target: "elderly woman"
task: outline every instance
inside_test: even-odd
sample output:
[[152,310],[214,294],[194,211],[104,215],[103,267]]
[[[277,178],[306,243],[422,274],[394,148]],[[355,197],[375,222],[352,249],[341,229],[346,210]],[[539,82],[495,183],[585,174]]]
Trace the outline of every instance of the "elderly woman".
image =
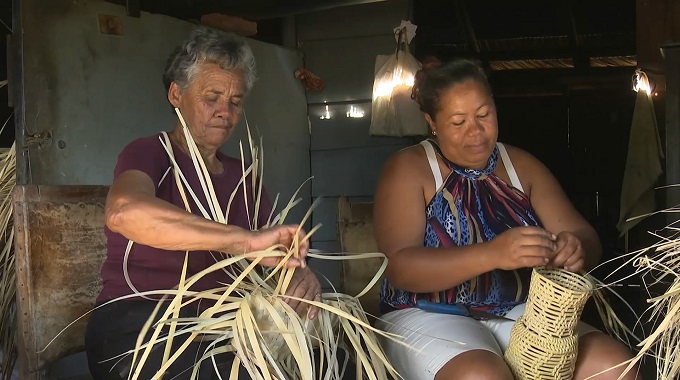
[[[185,252],[188,251],[187,277],[206,268],[225,255],[242,255],[278,244],[290,246],[298,227],[287,225],[251,231],[253,200],[244,198],[244,191],[236,191],[228,217],[228,225],[208,220],[199,214],[198,205],[187,195],[191,212],[187,212],[172,171],[172,164],[158,134],[133,141],[120,153],[106,205],[107,257],[101,271],[103,285],[98,304],[138,292],[172,289],[178,285],[184,264]],[[218,150],[233,133],[241,116],[244,100],[255,79],[255,62],[250,48],[242,41],[205,29],[199,29],[169,57],[163,78],[170,104],[179,109],[207,167],[221,207],[225,209],[242,176],[241,161],[224,155]],[[111,359],[135,347],[138,335],[158,301],[138,298],[132,300],[118,301],[94,311],[88,326],[86,348],[91,373],[95,379],[126,379],[130,369],[131,357]],[[181,124],[178,120],[173,131],[168,133],[175,159],[202,206],[208,209],[191,159]],[[319,299],[320,286],[316,276],[304,265],[308,246],[305,242],[299,249],[300,259],[292,259],[285,265],[298,267],[287,294],[306,299]],[[202,356],[205,344],[196,341],[164,375],[169,379],[188,379],[195,361]],[[224,271],[217,271],[199,281],[190,289],[197,291],[218,288],[233,280]],[[157,372],[163,355],[162,347],[153,351],[140,378],[149,379]],[[258,226],[264,226],[272,206],[266,198],[260,205]],[[307,311],[306,303],[290,300],[289,304],[299,313],[314,318],[316,310]],[[218,379],[211,363],[201,366],[200,379]],[[220,372],[228,375],[233,357],[225,354],[219,360]],[[136,242],[125,265],[124,256],[129,240]],[[279,264],[279,259],[270,258],[262,261],[262,265],[273,266]],[[185,308],[183,316],[197,316],[198,309]],[[247,373],[242,373],[240,378],[248,379]],[[128,272],[128,279],[124,273],[124,264]]]
[[[417,300],[424,299],[437,303],[461,303],[473,309],[515,319],[524,312],[532,266],[553,266],[576,272],[592,268],[600,259],[601,247],[595,231],[574,208],[549,170],[526,151],[497,142],[498,130],[495,104],[489,84],[481,68],[473,61],[460,59],[430,71],[418,85],[415,94],[435,138],[396,153],[386,164],[377,188],[374,213],[375,232],[380,251],[387,255],[389,262],[381,293],[381,306],[384,313],[380,327],[403,336],[416,351],[386,340],[386,352],[403,377],[410,380],[427,379],[514,379],[503,358],[513,322],[500,319],[481,321],[462,316],[432,313],[416,308]],[[584,379],[616,365],[632,357],[627,347],[582,322],[577,328],[580,338],[574,379]],[[620,368],[593,377],[597,379],[617,379],[621,372]],[[635,370],[624,378],[635,379]]]

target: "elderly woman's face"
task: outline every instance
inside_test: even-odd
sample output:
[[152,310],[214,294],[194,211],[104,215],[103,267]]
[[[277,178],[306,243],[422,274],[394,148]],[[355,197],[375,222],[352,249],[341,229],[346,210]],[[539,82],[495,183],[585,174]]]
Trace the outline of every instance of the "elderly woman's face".
[[489,91],[481,84],[473,80],[469,80],[453,86],[441,94],[438,111],[433,119],[430,115],[426,115],[428,122],[438,138],[439,144],[448,159],[461,166],[472,168],[484,168],[496,144],[498,132],[495,104]]
[[242,72],[239,70],[229,71],[221,69],[217,64],[207,63],[199,65],[188,87],[184,90],[180,90],[176,83],[172,84],[168,95],[171,103],[175,107],[179,108],[190,132],[198,145],[206,149],[217,149],[231,136],[240,119],[243,107],[243,100],[245,93],[245,84]]

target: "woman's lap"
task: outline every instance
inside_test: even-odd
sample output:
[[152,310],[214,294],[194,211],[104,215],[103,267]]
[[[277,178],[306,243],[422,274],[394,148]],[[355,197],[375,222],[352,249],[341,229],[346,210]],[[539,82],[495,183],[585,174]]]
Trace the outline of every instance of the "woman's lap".
[[[383,338],[383,346],[393,365],[404,378],[417,380],[434,379],[435,375],[445,364],[458,355],[470,350],[486,350],[502,357],[508,345],[511,331],[514,322],[501,319],[479,321],[466,317],[426,312],[416,308],[410,308],[385,314],[377,323],[377,327],[391,333],[399,335],[408,346]],[[577,330],[579,337],[598,330],[580,321]],[[521,304],[510,311],[506,316],[515,320],[524,313],[525,305]]]
[[[132,355],[118,356],[134,348],[141,330],[156,306],[156,301],[120,301],[102,307],[94,311],[89,321],[86,336],[86,349],[90,371],[94,379],[111,380],[126,379],[131,365]],[[167,372],[169,378],[180,379],[189,379],[195,364],[203,355],[210,342],[196,342],[190,344],[183,353]],[[159,370],[164,352],[165,344],[161,343],[154,348],[145,363],[140,378],[150,378]],[[205,360],[200,367],[199,380],[205,380],[218,379],[211,360]],[[215,357],[220,372],[227,374],[230,370],[235,356],[228,354],[222,354]],[[185,342],[187,336],[182,336],[175,339],[173,343],[173,349]],[[245,380],[250,378],[242,366],[239,378]]]

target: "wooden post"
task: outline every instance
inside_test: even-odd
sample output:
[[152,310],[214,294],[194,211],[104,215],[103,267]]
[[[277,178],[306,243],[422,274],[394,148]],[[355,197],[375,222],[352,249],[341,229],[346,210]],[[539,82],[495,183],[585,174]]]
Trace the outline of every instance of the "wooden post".
[[[662,45],[661,49],[665,63],[666,90],[665,92],[666,104],[665,109],[666,113],[665,118],[665,147],[666,185],[680,185],[680,42],[675,42]],[[667,188],[666,193],[665,208],[680,206],[680,188],[673,186]],[[679,219],[676,213],[667,213],[668,224],[674,223]]]

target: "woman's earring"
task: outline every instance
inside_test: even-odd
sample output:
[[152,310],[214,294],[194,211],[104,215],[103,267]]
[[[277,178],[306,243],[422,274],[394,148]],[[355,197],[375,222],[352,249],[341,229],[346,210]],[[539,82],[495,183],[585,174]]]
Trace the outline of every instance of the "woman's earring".
[[432,135],[436,136],[437,135],[436,130],[432,130]]

